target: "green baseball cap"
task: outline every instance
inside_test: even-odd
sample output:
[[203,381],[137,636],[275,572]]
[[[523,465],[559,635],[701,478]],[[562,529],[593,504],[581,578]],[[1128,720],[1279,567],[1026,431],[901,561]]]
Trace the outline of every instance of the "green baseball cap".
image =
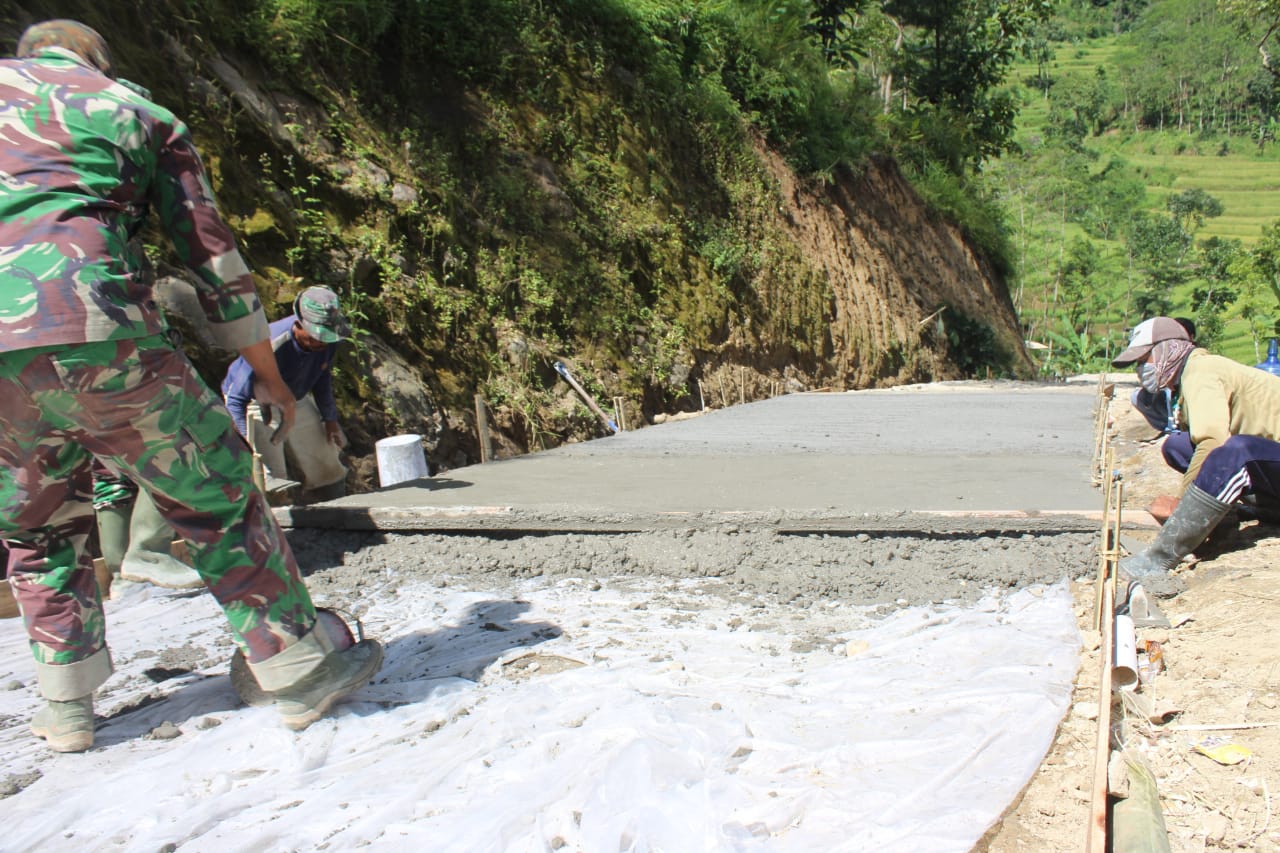
[[294,315],[306,331],[323,343],[330,344],[349,339],[351,335],[350,327],[340,310],[338,296],[331,289],[321,286],[313,286],[306,290],[296,298],[294,305]]

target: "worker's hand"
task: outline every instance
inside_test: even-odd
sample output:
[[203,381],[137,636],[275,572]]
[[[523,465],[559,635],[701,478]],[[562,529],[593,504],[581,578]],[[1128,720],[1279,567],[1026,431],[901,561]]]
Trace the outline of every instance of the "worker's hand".
[[239,349],[240,353],[252,370],[255,378],[253,385],[254,399],[259,403],[264,415],[264,421],[270,423],[269,407],[273,405],[281,409],[281,422],[271,436],[271,444],[280,445],[294,425],[296,402],[294,396],[282,379],[269,339],[264,339]]
[[1170,495],[1159,495],[1148,505],[1147,510],[1157,521],[1163,524],[1174,512],[1179,502],[1178,497]]
[[327,439],[331,445],[339,449],[343,448],[347,445],[347,440],[339,424],[335,421],[324,421],[324,427]]
[[286,384],[277,378],[275,382],[259,379],[253,383],[254,397],[262,411],[264,423],[270,424],[273,419],[271,407],[279,408],[281,414],[280,423],[272,433],[271,440],[272,445],[280,445],[293,427],[296,415],[296,400]]

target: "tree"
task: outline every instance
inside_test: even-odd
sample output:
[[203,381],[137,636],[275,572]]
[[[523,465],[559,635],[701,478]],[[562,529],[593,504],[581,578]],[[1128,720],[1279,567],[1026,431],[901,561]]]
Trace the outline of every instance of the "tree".
[[1047,124],[1047,135],[1060,139],[1070,147],[1083,149],[1084,139],[1101,132],[1112,119],[1109,107],[1110,95],[1110,85],[1104,69],[1100,67],[1092,77],[1067,77],[1055,84],[1049,94],[1050,109]]
[[808,31],[817,36],[821,44],[823,56],[830,65],[843,67],[856,68],[865,51],[858,38],[857,19],[867,4],[867,0],[813,0],[813,9],[809,16]]
[[1187,274],[1183,262],[1192,239],[1173,216],[1154,216],[1147,215],[1137,217],[1126,235],[1126,247],[1135,263],[1146,276],[1146,286],[1135,294],[1135,307],[1141,315],[1166,314],[1173,309],[1173,288],[1186,280]]
[[1261,28],[1262,34],[1256,45],[1264,68],[1274,75],[1280,78],[1280,64],[1274,56],[1274,40],[1280,29],[1280,0],[1219,0],[1221,8],[1229,15],[1236,19],[1243,31],[1250,31],[1257,27]]
[[1264,228],[1261,239],[1253,248],[1251,253],[1259,276],[1272,292],[1278,304],[1280,304],[1280,219]]
[[1191,302],[1197,325],[1197,339],[1203,346],[1212,346],[1220,337],[1225,326],[1224,314],[1237,298],[1238,290],[1233,279],[1233,268],[1237,260],[1245,252],[1240,241],[1213,237],[1200,243],[1200,264],[1199,273],[1205,284],[1193,289]]
[[1280,259],[1280,220],[1263,230],[1263,238],[1251,251],[1242,252],[1233,259],[1229,268],[1229,275],[1240,291],[1237,305],[1241,317],[1248,322],[1253,339],[1256,359],[1261,360],[1260,339],[1275,336],[1280,329],[1280,270],[1276,267]]
[[1094,315],[1099,307],[1097,299],[1099,291],[1095,284],[1094,278],[1101,265],[1101,255],[1096,245],[1086,238],[1076,238],[1069,245],[1060,270],[1063,298],[1068,321],[1074,330],[1087,330],[1088,319]]
[[1145,203],[1146,193],[1146,181],[1131,164],[1121,158],[1112,158],[1100,171],[1090,177],[1087,188],[1086,204],[1078,221],[1091,235],[1104,240],[1115,240],[1129,225]]
[[887,0],[883,10],[912,32],[901,58],[901,74],[913,97],[906,110],[908,116],[919,113],[959,130],[934,141],[946,148],[933,154],[958,174],[1012,148],[1015,111],[1010,93],[997,91],[1022,44],[1036,22],[1046,20],[1053,11],[1051,0]]
[[1167,200],[1166,207],[1179,225],[1188,235],[1192,235],[1203,226],[1206,219],[1219,217],[1224,212],[1221,202],[1200,188],[1191,188],[1170,196]]
[[1110,348],[1110,343],[1107,339],[1091,337],[1087,330],[1080,332],[1072,331],[1064,334],[1050,331],[1046,334],[1053,345],[1045,362],[1044,371],[1053,375],[1067,375],[1108,370],[1106,355]]

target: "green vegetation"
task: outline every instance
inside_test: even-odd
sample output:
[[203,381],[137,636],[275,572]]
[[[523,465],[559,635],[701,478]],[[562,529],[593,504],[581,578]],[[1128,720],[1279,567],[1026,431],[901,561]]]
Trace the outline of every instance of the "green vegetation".
[[1124,340],[1126,328],[1153,311],[1194,318],[1201,342],[1243,362],[1259,361],[1269,337],[1280,332],[1280,291],[1267,266],[1280,213],[1280,150],[1276,139],[1280,80],[1261,65],[1257,48],[1271,18],[1233,14],[1232,4],[1209,0],[1160,0],[1138,5],[1064,1],[1011,74],[1011,89],[1020,105],[1016,138],[1022,149],[993,163],[987,175],[991,192],[1004,203],[1015,252],[1015,298],[1029,336],[1052,346],[1047,371],[1100,370]]
[[[1048,373],[1098,367],[1140,315],[1153,309],[1197,317],[1204,340],[1237,357],[1272,332],[1280,315],[1280,161],[1276,141],[1280,88],[1255,51],[1269,21],[1280,20],[1274,0],[1156,0],[718,0],[156,0],[139,29],[90,0],[32,0],[22,15],[81,18],[106,33],[124,66],[191,123],[268,302],[281,310],[301,282],[320,281],[338,288],[359,327],[389,339],[429,377],[443,407],[468,412],[478,391],[509,415],[509,431],[524,444],[554,443],[592,430],[591,417],[557,411],[553,359],[563,356],[649,412],[692,404],[698,371],[761,353],[818,377],[831,356],[832,305],[827,283],[775,223],[785,201],[760,152],[781,152],[809,188],[857,175],[873,155],[893,157],[930,205],[960,227],[997,273],[1007,276],[1029,336],[1053,344]],[[931,344],[969,376],[1011,369],[984,320],[952,310]],[[853,355],[869,365],[925,365],[913,343]],[[364,399],[363,377],[343,371],[345,400]],[[5,12],[0,22],[15,30],[17,12]]]
[[[759,151],[781,151],[803,180],[816,185],[858,172],[872,154],[896,156],[937,209],[958,222],[1000,268],[1011,268],[999,211],[971,180],[983,163],[1013,142],[1012,99],[999,90],[1024,32],[1049,13],[1047,0],[873,3],[866,0],[235,0],[163,0],[144,33],[128,32],[89,0],[35,1],[28,13],[81,17],[119,46],[123,65],[190,121],[208,158],[223,207],[240,229],[266,301],[283,307],[301,282],[322,281],[338,288],[361,329],[379,333],[420,364],[445,407],[468,412],[477,390],[510,413],[523,442],[555,444],[585,427],[556,413],[552,357],[573,356],[589,375],[607,375],[611,391],[657,411],[691,401],[690,368],[714,362],[732,339],[735,353],[770,350],[816,376],[829,353],[831,309],[826,283],[774,223],[782,201]],[[937,341],[966,372],[1005,371],[1007,364],[974,318]],[[191,87],[219,55],[257,79]],[[343,371],[347,399],[365,394],[357,371]],[[248,86],[272,92],[272,101],[223,93]]]

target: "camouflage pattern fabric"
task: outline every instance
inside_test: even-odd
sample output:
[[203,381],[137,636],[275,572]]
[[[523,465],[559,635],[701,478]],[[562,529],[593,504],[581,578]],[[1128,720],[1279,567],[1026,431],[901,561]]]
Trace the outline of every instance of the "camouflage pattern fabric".
[[109,47],[99,33],[82,23],[68,19],[55,19],[33,25],[24,32],[16,48],[16,56],[23,58],[32,57],[53,49],[63,50],[88,62],[109,77],[115,77],[114,64]]
[[186,126],[170,112],[115,81],[66,48],[45,47],[32,59],[0,60],[0,274],[0,351],[61,344],[151,336],[165,329],[142,268],[143,258],[129,244],[151,210],[172,241],[181,261],[198,275],[197,288],[202,308],[220,345],[233,351],[267,338],[266,323],[249,270],[216,206],[204,167]]
[[205,386],[186,359],[160,336],[150,338],[0,352],[0,536],[11,551],[10,572],[38,665],[65,665],[87,660],[106,648],[103,613],[85,543],[93,526],[92,455],[151,492],[161,513],[190,545],[196,568],[227,615],[241,649],[252,664],[281,653],[314,628],[316,612],[293,557],[262,494],[251,485],[251,452],[214,393]]
[[93,482],[93,507],[95,511],[119,506],[130,505],[135,500],[138,488],[129,478],[114,474],[95,458],[92,466]]

